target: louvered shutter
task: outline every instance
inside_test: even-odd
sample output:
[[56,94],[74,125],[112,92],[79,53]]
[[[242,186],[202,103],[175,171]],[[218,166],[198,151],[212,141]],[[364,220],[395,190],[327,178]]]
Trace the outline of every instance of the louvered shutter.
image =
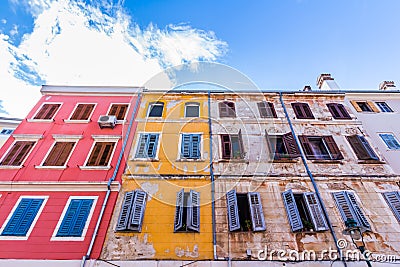
[[140,134],[140,135],[137,148],[136,155],[135,157],[138,158],[145,158],[147,157],[146,152],[147,141],[149,137],[149,134]]
[[7,154],[1,164],[1,165],[20,166],[32,148],[34,146],[35,142],[25,141],[16,141],[10,151]]
[[122,120],[126,117],[125,116],[128,106],[128,104],[113,104],[108,114],[108,115],[112,115],[116,116],[117,120]]
[[311,216],[312,221],[316,231],[321,231],[328,230],[328,228],[324,215],[323,215],[321,206],[315,193],[311,192],[303,193],[303,197],[307,206],[309,212]]
[[293,232],[303,229],[303,225],[295,200],[294,196],[291,189],[282,193],[283,199],[284,204],[286,209],[288,218],[292,231]]
[[308,104],[306,103],[293,103],[291,104],[297,118],[300,119],[314,119],[314,117],[310,108]]
[[104,146],[103,152],[100,157],[98,165],[101,166],[107,166],[110,160],[113,149],[115,145],[115,143],[111,142],[107,142],[109,143],[103,143],[103,148]]
[[372,101],[366,101],[367,105],[371,108],[373,112],[379,113],[380,111],[376,106],[374,102]]
[[237,199],[236,190],[232,190],[228,192],[227,192],[226,196],[227,204],[227,210],[229,227],[229,231],[233,231],[241,229],[240,228],[239,213],[237,203]]
[[43,166],[64,166],[69,155],[75,143],[73,142],[56,142],[48,156],[43,164]]
[[183,227],[183,218],[184,200],[184,189],[183,189],[178,192],[177,193],[176,202],[176,206],[174,222],[174,230],[175,232],[179,230]]
[[57,110],[61,105],[62,104],[44,104],[41,109],[34,118],[35,119],[43,119],[47,120],[52,119],[55,114]]
[[377,156],[368,142],[365,138],[364,136],[357,136],[362,144],[363,144],[364,148],[367,152],[369,156],[369,158],[375,160],[379,160],[378,156]]
[[130,224],[131,228],[130,229],[140,232],[141,232],[142,224],[144,216],[144,213],[146,205],[146,199],[147,195],[145,191],[139,190],[135,190],[133,205],[131,213],[131,220]]
[[149,134],[149,136],[146,151],[147,149],[147,157],[150,158],[155,158],[157,149],[158,139],[159,134]]
[[329,151],[331,155],[332,159],[339,160],[343,159],[343,157],[337,145],[332,136],[324,136],[323,139],[328,148]]
[[231,157],[231,143],[230,136],[226,134],[223,134],[222,136],[221,134],[222,151],[222,157],[225,159],[230,159]]
[[336,192],[332,193],[336,202],[338,208],[344,222],[345,222],[350,219],[354,220],[357,224],[357,225],[361,226],[361,224],[354,210],[353,211],[353,206],[345,191],[339,191],[341,192]]
[[265,222],[262,205],[260,195],[258,192],[250,192],[246,195],[248,196],[248,200],[250,212],[252,220],[252,225],[253,231],[262,231],[266,230]]
[[351,117],[347,110],[343,104],[337,104],[337,107],[339,111],[341,114],[341,119],[351,119]]
[[95,105],[93,104],[78,104],[72,116],[71,115],[71,120],[88,120],[91,113]]
[[19,203],[11,218],[4,229],[1,235],[8,236],[26,236],[26,235],[34,220],[44,200],[42,199],[35,199],[23,198]]
[[282,139],[286,148],[287,152],[291,158],[299,157],[300,155],[300,153],[297,145],[293,135],[292,133],[287,133],[282,136]]
[[308,160],[309,159],[314,159],[316,158],[314,154],[314,152],[310,143],[307,137],[308,136],[300,136],[302,135],[298,136],[300,142],[303,148],[305,154]]
[[131,212],[133,202],[135,193],[135,191],[128,191],[130,192],[126,192],[124,198],[119,216],[116,228],[116,231],[121,231],[126,230],[128,229],[128,225],[129,219]]
[[359,106],[357,102],[358,101],[353,100],[349,102],[353,105],[353,106],[357,112],[362,112],[362,110]]
[[93,199],[72,199],[66,212],[62,222],[56,236],[61,237],[79,237],[81,236],[93,203]]
[[274,136],[270,136],[267,131],[266,129],[265,131],[265,135],[267,143],[268,148],[268,152],[270,156],[267,158],[272,159],[276,158],[275,157],[276,151],[276,138]]
[[398,221],[400,222],[400,196],[399,192],[387,192],[383,193],[384,197],[395,216]]
[[350,192],[346,192],[346,194],[347,194],[351,204],[352,204],[353,209],[359,220],[359,221],[362,225],[363,226],[367,228],[370,228],[370,225],[368,221],[361,208],[358,204],[355,197],[354,193]]
[[262,101],[264,102],[259,102],[257,103],[261,118],[276,118],[277,116],[274,107],[273,103],[269,102],[268,102]]
[[187,228],[194,231],[199,232],[200,230],[200,193],[190,189],[190,193],[188,201],[187,214]]
[[389,149],[400,149],[400,145],[396,139],[395,139],[394,135],[390,134],[379,134],[379,135],[385,143]]
[[221,102],[220,101],[219,106],[220,117],[227,117],[229,113],[228,114],[227,105],[226,106],[225,102]]
[[353,136],[346,136],[347,139],[356,155],[358,159],[362,160],[366,160],[370,159],[377,160],[379,159],[370,146],[364,136],[361,136],[355,135]]
[[96,142],[88,161],[87,166],[107,166],[111,156],[115,143],[113,142]]
[[240,156],[243,160],[244,159],[246,154],[245,151],[244,147],[242,134],[241,129],[240,129],[238,133],[238,139],[240,152]]
[[194,134],[192,135],[191,136],[192,140],[191,141],[192,144],[191,149],[191,158],[195,159],[199,159],[201,157],[200,148],[201,135],[199,134]]
[[190,158],[191,156],[191,151],[192,147],[191,136],[190,134],[182,134],[181,154],[183,158]]

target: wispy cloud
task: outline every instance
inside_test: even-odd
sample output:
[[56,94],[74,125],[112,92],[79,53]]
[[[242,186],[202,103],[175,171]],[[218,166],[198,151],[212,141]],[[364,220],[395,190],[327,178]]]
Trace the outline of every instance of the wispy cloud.
[[[5,54],[5,60],[0,61],[0,81],[4,84],[8,84],[8,93],[1,95],[5,109],[15,116],[23,117],[36,101],[40,84],[45,83],[49,84],[86,85],[142,85],[150,78],[161,71],[166,67],[200,60],[205,61],[214,61],[223,56],[227,49],[227,44],[217,38],[214,33],[192,28],[188,25],[170,25],[164,29],[160,29],[153,25],[149,25],[146,29],[141,29],[122,8],[123,1],[116,2],[101,0],[87,2],[72,0],[24,0],[20,1],[10,0],[16,5],[20,5],[31,13],[34,18],[34,23],[32,32],[23,36],[21,43],[15,47],[9,40],[10,34],[1,36],[0,43],[0,54]],[[30,102],[22,107],[17,101],[15,95],[29,95]]]

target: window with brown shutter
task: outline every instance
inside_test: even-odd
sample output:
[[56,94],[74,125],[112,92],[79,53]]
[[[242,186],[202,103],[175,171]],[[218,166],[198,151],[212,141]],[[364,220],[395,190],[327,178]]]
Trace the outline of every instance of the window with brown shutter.
[[78,104],[75,109],[75,110],[70,119],[71,120],[88,120],[95,106],[95,104]]
[[327,106],[333,117],[333,118],[338,119],[351,119],[351,117],[344,106],[344,105],[336,103],[328,103]]
[[90,156],[86,166],[108,166],[115,144],[114,142],[96,142]]
[[235,103],[227,101],[224,101],[219,103],[219,109],[220,117],[236,117],[235,107]]
[[367,141],[364,136],[354,135],[352,136],[346,136],[347,139],[349,143],[356,155],[358,159],[363,160],[379,160],[379,158],[375,153],[372,148]]
[[286,158],[292,159],[293,158],[299,157],[300,155],[296,142],[292,134],[293,133],[287,133],[283,135],[269,135],[266,131],[266,135],[269,146],[271,149],[270,153],[274,153],[274,160],[278,160]]
[[75,142],[56,142],[53,147],[43,164],[43,166],[64,166],[75,144]]
[[112,115],[116,116],[117,120],[124,120],[125,118],[126,113],[128,109],[128,104],[112,104],[112,105],[108,114],[108,115]]
[[344,159],[332,136],[299,136],[299,140],[302,146],[306,156],[310,160],[339,160]]
[[1,165],[16,166],[20,166],[29,153],[33,147],[35,143],[34,141],[17,141],[9,151],[0,164]]
[[57,111],[61,105],[62,104],[44,104],[41,108],[37,113],[33,119],[37,119],[48,120],[52,119]]
[[314,117],[310,108],[308,104],[306,103],[291,103],[293,109],[295,113],[297,119],[314,119]]
[[260,114],[261,117],[264,118],[277,118],[277,115],[275,111],[273,103],[269,102],[268,102],[262,101],[264,102],[258,102],[257,104]]

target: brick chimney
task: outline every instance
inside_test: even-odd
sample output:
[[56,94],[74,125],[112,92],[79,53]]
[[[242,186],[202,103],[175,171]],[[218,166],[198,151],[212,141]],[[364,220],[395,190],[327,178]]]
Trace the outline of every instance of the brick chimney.
[[395,84],[394,81],[384,81],[379,84],[379,90],[395,90],[397,89]]
[[317,79],[317,85],[320,90],[339,90],[340,88],[338,85],[331,76],[331,74],[320,74],[318,78]]

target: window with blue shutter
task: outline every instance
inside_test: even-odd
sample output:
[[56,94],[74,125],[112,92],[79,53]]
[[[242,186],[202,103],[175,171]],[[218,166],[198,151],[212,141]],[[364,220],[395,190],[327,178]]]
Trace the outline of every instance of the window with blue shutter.
[[181,151],[181,158],[190,159],[199,159],[201,155],[200,153],[200,149],[201,135],[199,134],[182,134]]
[[400,149],[400,145],[398,141],[394,136],[393,134],[379,134],[379,135],[383,141],[384,141],[388,148],[392,150],[396,150]]
[[158,143],[159,134],[147,133],[145,134],[140,134],[139,141],[136,152],[136,158],[150,158],[152,159],[156,157],[156,155]]
[[379,158],[375,153],[371,146],[369,144],[365,137],[360,135],[355,135],[351,136],[346,136],[347,139],[349,143],[356,155],[358,159],[363,160],[379,160]]
[[175,216],[174,219],[174,232],[200,232],[200,193],[190,189],[190,192],[184,192],[184,188],[177,193]]
[[355,197],[354,193],[346,191],[341,191],[339,192],[334,192],[333,195],[340,213],[344,222],[344,224],[347,220],[351,219],[354,220],[357,224],[359,226],[364,227],[368,229],[370,228],[370,225],[365,216],[362,210],[358,204]]
[[91,209],[93,204],[93,199],[72,199],[65,214],[62,222],[58,231],[56,235],[58,237],[78,237],[82,236],[83,230],[85,226]]
[[400,222],[400,195],[398,191],[393,191],[395,192],[387,192],[383,193],[383,197],[384,196],[386,201],[391,209],[397,220]]
[[22,198],[14,212],[11,218],[8,222],[1,234],[3,236],[25,236],[30,228],[40,208],[44,201],[44,199],[34,198]]

